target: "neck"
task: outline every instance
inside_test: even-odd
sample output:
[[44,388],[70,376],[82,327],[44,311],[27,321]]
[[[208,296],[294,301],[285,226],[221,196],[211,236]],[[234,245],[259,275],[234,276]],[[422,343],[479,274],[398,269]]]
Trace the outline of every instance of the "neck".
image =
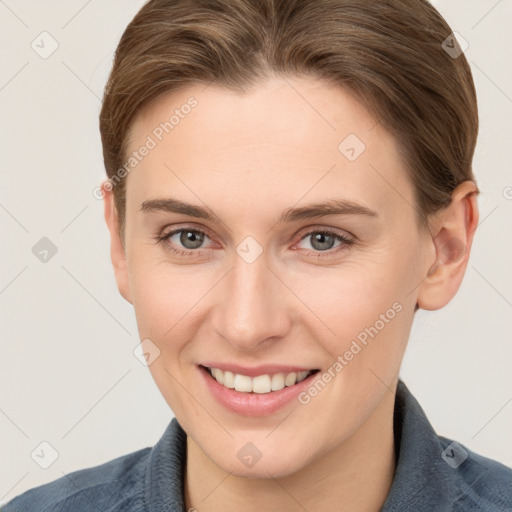
[[394,445],[393,422],[394,395],[389,391],[371,416],[355,433],[334,449],[320,456],[311,463],[293,474],[279,478],[244,478],[225,472],[210,460],[193,440],[187,436],[187,460],[185,480],[185,498],[186,510],[199,510],[203,512],[223,512],[227,510],[238,510],[242,512],[253,512],[264,510],[271,512],[283,510],[317,512],[331,510],[357,512],[378,512],[384,503],[391,486],[396,465]]

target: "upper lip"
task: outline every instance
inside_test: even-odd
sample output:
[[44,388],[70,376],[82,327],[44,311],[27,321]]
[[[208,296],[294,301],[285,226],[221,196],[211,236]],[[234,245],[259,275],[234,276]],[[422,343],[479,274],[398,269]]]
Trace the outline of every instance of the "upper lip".
[[250,377],[255,377],[261,375],[267,374],[300,372],[303,371],[312,371],[316,368],[297,366],[273,364],[257,365],[259,366],[248,367],[233,363],[211,362],[204,362],[200,365],[210,368],[217,368],[223,371],[229,371],[235,374],[244,375]]

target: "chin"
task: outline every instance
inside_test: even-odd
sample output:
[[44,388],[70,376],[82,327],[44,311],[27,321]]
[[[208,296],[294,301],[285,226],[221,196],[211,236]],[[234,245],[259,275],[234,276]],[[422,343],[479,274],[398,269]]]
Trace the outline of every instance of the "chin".
[[240,478],[253,478],[257,479],[280,478],[287,477],[292,475],[303,468],[304,464],[296,460],[292,462],[289,458],[282,458],[277,453],[275,457],[266,460],[260,459],[254,466],[245,468],[237,459],[233,460],[228,460],[222,459],[213,461],[216,465],[224,471]]
[[255,440],[253,444],[235,437],[232,442],[220,449],[218,445],[209,446],[208,451],[204,450],[209,459],[222,470],[235,476],[243,478],[278,478],[290,476],[304,468],[314,457],[314,453],[304,450],[304,442],[289,443],[278,438],[273,442],[267,438],[267,442]]

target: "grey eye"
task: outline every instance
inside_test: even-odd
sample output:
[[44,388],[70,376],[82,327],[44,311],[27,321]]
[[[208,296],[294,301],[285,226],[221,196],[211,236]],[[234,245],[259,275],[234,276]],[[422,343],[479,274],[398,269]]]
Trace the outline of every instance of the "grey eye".
[[184,229],[172,235],[171,240],[173,236],[179,235],[179,241],[182,246],[187,249],[195,249],[199,248],[202,244],[205,237],[204,233],[201,233],[197,231],[190,230]]
[[310,234],[311,240],[311,244],[315,249],[320,250],[326,250],[330,249],[334,246],[335,238],[331,235],[322,233]]

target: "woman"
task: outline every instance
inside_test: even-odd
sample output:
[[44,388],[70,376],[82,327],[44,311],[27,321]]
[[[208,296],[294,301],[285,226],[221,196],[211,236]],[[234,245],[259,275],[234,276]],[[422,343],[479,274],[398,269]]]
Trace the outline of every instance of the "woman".
[[123,33],[105,92],[100,121],[107,180],[102,186],[112,259],[120,294],[134,306],[142,348],[154,380],[176,417],[156,445],[26,492],[9,503],[4,510],[142,511],[165,510],[365,511],[510,510],[512,506],[512,470],[437,434],[398,374],[416,309],[439,310],[455,296],[463,278],[478,220],[477,189],[471,166],[478,128],[476,95],[469,66],[449,26],[428,2],[421,0],[369,2],[342,0],[149,0]]

